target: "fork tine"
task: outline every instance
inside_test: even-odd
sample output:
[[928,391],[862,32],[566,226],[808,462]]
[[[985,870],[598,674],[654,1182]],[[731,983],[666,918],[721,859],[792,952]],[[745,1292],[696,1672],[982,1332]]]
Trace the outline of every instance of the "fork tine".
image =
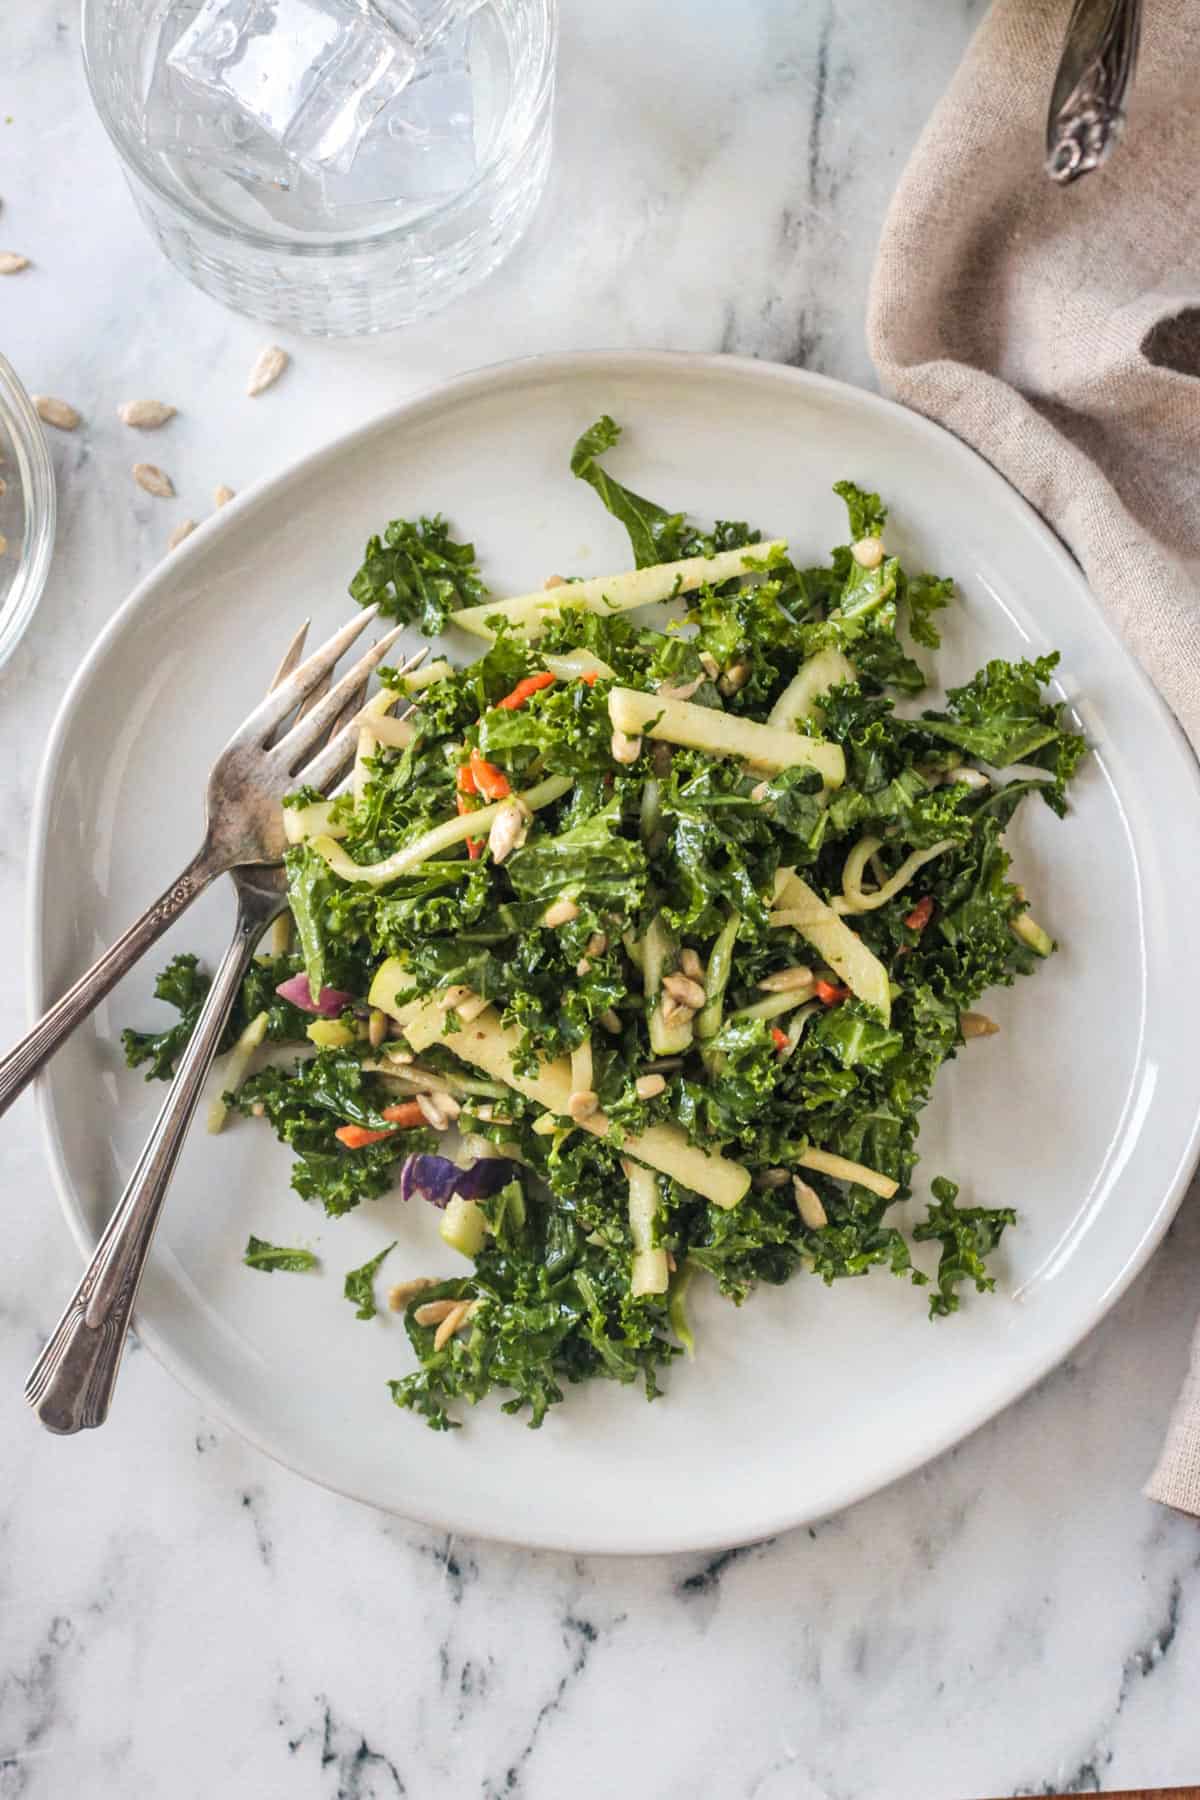
[[[353,714],[332,733],[326,746],[302,772],[305,785],[312,785],[327,794],[345,772],[355,754],[358,735],[363,723],[356,708]],[[412,672],[428,652],[423,649],[401,667],[400,673]]]
[[303,701],[297,715],[297,720],[307,717],[324,698],[329,691],[332,681],[332,670],[327,670]]
[[360,685],[378,665],[405,627],[402,623],[396,626],[376,642],[331,689],[326,696],[303,720],[299,720],[281,739],[273,753],[286,761],[289,772],[295,773],[306,756],[312,753]]
[[267,692],[271,693],[293,672],[300,660],[311,620],[305,620],[293,638],[270,683]]
[[373,606],[365,609],[338,631],[282,681],[250,714],[231,740],[230,745],[265,745],[270,736],[336,665],[339,659],[376,615],[377,607]]
[[369,677],[364,677],[330,727],[330,740],[338,735],[345,725],[356,719],[365,699]]

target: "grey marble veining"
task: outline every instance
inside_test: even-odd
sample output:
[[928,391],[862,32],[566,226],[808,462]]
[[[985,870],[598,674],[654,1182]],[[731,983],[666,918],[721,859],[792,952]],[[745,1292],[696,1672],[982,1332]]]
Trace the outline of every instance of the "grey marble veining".
[[[203,1414],[142,1350],[132,1349],[113,1421],[103,1433],[63,1443],[38,1433],[19,1400],[21,1380],[56,1312],[72,1262],[27,1101],[5,1122],[6,1256],[0,1291],[0,1800],[250,1800],[365,1800],[625,1795],[641,1800],[934,1800],[1089,1791],[1200,1776],[1200,1532],[1140,1497],[1181,1374],[1200,1287],[1200,1207],[1190,1205],[1142,1280],[1080,1352],[1019,1404],[932,1467],[824,1525],[718,1556],[618,1562],[545,1555],[447,1539],[310,1488]],[[0,240],[37,264],[0,291],[0,343],[32,389],[64,395],[86,414],[85,430],[53,439],[63,513],[55,571],[38,620],[0,682],[6,778],[0,798],[1,1033],[15,1036],[23,1017],[23,895],[30,801],[45,730],[80,654],[183,517],[205,515],[217,482],[241,487],[416,388],[478,363],[548,349],[629,344],[746,351],[869,383],[861,323],[872,252],[889,191],[981,8],[956,0],[790,4],[782,0],[565,0],[558,149],[550,193],[528,241],[491,285],[446,316],[382,343],[336,346],[293,342],[294,367],[265,401],[244,398],[244,376],[266,334],[186,288],[144,239],[83,88],[73,7],[32,0],[4,20],[0,123]],[[135,490],[116,404],[144,393],[172,400],[182,413],[154,448],[180,492],[168,506]]]

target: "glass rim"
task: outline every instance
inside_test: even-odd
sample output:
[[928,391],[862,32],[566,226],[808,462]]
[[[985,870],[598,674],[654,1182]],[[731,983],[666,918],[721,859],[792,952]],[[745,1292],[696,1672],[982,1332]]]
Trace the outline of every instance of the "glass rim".
[[51,459],[42,425],[30,399],[9,361],[0,353],[0,412],[10,435],[12,451],[21,483],[23,511],[22,541],[19,561],[7,594],[0,605],[0,667],[7,663],[25,632],[41,599],[50,567],[56,531],[56,487]]
[[[137,139],[123,127],[110,108],[95,69],[90,36],[93,23],[108,0],[81,0],[81,49],[86,81],[95,110],[124,167],[170,207],[202,230],[222,240],[279,255],[329,261],[398,242],[467,208],[506,163],[515,161],[523,151],[537,117],[516,145],[506,144],[485,162],[465,188],[445,201],[438,202],[415,219],[371,237],[341,238],[331,243],[307,243],[276,237],[250,226],[236,228],[206,214],[186,197],[164,184]],[[557,0],[534,0],[547,19],[534,88],[539,97],[538,112],[548,80],[552,91],[546,98],[551,103],[557,32]]]

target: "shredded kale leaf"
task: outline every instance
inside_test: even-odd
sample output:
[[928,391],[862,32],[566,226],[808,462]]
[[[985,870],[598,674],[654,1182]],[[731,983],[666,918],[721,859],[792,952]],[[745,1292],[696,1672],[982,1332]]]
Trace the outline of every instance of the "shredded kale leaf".
[[1005,1229],[1017,1221],[1014,1208],[957,1207],[958,1186],[939,1176],[930,1183],[933,1200],[925,1220],[914,1227],[913,1234],[916,1241],[939,1241],[943,1246],[937,1273],[937,1287],[930,1297],[930,1317],[947,1316],[960,1308],[959,1285],[972,1280],[978,1293],[993,1291],[995,1279],[987,1274],[985,1260],[998,1243]]
[[[667,1337],[665,1297],[639,1301],[629,1296],[627,1263],[590,1241],[570,1212],[528,1193],[515,1181],[490,1200],[480,1202],[492,1227],[471,1276],[424,1290],[408,1307],[404,1322],[420,1368],[389,1386],[396,1405],[418,1412],[434,1429],[447,1430],[459,1423],[447,1409],[452,1401],[477,1402],[493,1388],[509,1391],[502,1410],[527,1416],[529,1426],[539,1428],[549,1408],[563,1399],[563,1385],[598,1377],[641,1386],[650,1400],[660,1392],[655,1371],[680,1353]],[[456,1335],[439,1351],[432,1349],[436,1328],[416,1323],[417,1307],[440,1298],[473,1300],[477,1305],[468,1329]]]
[[318,1267],[318,1259],[314,1253],[305,1249],[279,1246],[250,1234],[243,1256],[245,1266],[265,1272],[305,1272]]
[[380,1109],[391,1102],[376,1076],[363,1069],[363,1058],[354,1051],[325,1050],[287,1070],[273,1066],[262,1069],[241,1085],[233,1103],[242,1114],[255,1114],[260,1107],[279,1138],[296,1152],[291,1185],[302,1198],[320,1201],[329,1216],[341,1215],[366,1199],[378,1198],[392,1186],[396,1161],[405,1154],[435,1147],[434,1131],[407,1129],[359,1149],[346,1150],[335,1136],[339,1125],[354,1124],[378,1131],[390,1128]]
[[147,1065],[146,1079],[171,1079],[177,1061],[193,1031],[212,979],[201,970],[195,954],[185,953],[175,956],[156,979],[153,997],[177,1009],[179,1016],[176,1022],[159,1032],[141,1032],[127,1027],[121,1034],[127,1067],[132,1069]]
[[350,583],[350,596],[362,606],[378,605],[381,616],[407,623],[417,622],[428,637],[444,631],[449,611],[478,603],[487,597],[487,590],[479,577],[473,545],[454,542],[445,520],[440,514],[414,521],[400,519],[392,521],[381,536],[374,536],[367,542],[362,565]]
[[377,1316],[377,1309],[374,1294],[374,1278],[385,1259],[396,1246],[396,1239],[373,1258],[359,1267],[346,1273],[344,1282],[343,1297],[357,1308],[355,1316],[358,1320],[367,1321]]
[[1056,653],[1032,661],[990,661],[968,684],[948,691],[946,711],[925,713],[922,723],[925,732],[1001,769],[1020,762],[1046,768],[1053,778],[1041,787],[1046,802],[1060,815],[1066,811],[1065,789],[1086,751],[1085,739],[1065,724],[1066,705],[1045,701],[1042,691],[1060,660]]
[[689,523],[683,513],[671,513],[620,484],[599,463],[598,458],[618,443],[622,429],[606,414],[578,438],[570,459],[571,472],[594,488],[608,511],[626,527],[637,568],[698,556],[711,556],[722,550],[738,548],[760,538],[743,523],[719,521],[710,533],[702,533]]

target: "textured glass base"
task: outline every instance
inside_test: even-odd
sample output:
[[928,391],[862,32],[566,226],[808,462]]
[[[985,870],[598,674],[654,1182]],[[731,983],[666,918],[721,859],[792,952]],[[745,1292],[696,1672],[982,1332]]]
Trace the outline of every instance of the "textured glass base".
[[405,233],[327,249],[258,245],[206,228],[167,205],[130,170],[125,171],[140,212],[169,261],[200,289],[237,311],[305,334],[338,337],[385,332],[436,312],[486,278],[514,248],[528,226],[544,189],[552,145],[550,106],[515,166],[506,170],[502,182],[485,183],[466,201]]

